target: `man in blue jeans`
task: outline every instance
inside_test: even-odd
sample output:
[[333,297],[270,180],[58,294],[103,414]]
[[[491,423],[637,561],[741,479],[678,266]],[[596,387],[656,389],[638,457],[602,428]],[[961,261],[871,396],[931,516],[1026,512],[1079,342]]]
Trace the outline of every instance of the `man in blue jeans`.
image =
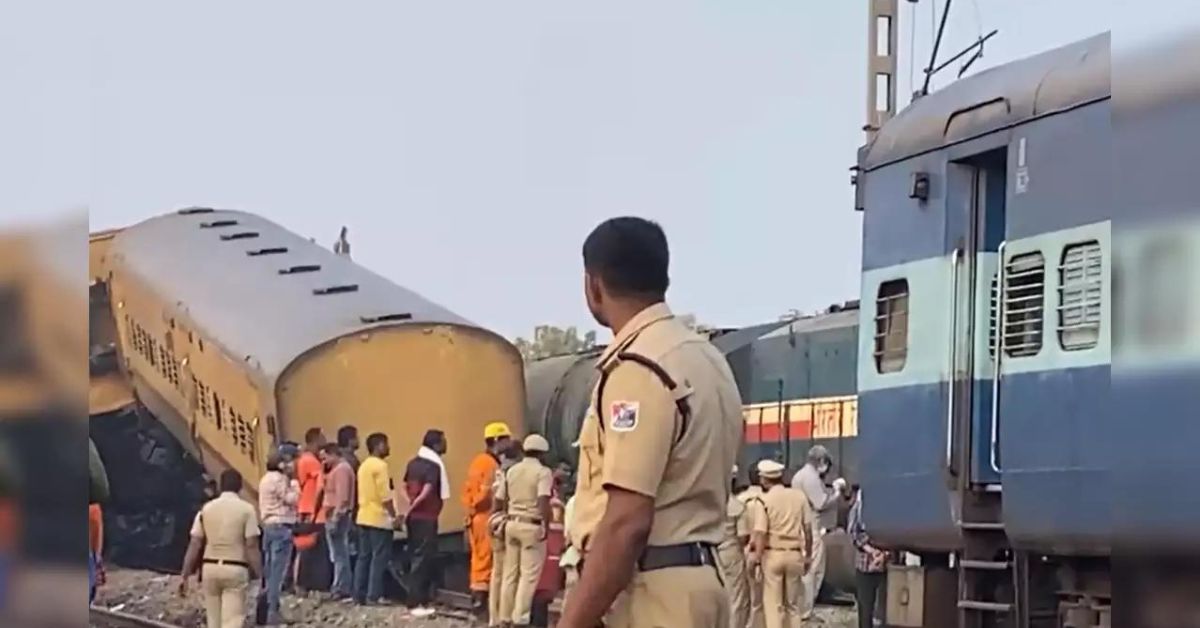
[[267,611],[267,625],[278,625],[286,622],[280,611],[280,602],[283,582],[291,562],[294,543],[293,530],[297,520],[297,506],[300,495],[300,488],[295,476],[294,461],[278,453],[269,457],[267,463],[268,471],[261,480],[259,488],[259,512],[262,524],[263,567],[266,581]]
[[321,450],[321,458],[326,471],[322,505],[326,519],[325,527],[331,562],[334,568],[334,573],[331,594],[336,599],[343,599],[351,597],[352,576],[351,571],[349,538],[353,522],[355,473],[349,462],[345,460],[341,448],[336,444],[328,444]]
[[358,511],[356,523],[359,529],[359,550],[354,572],[354,597],[357,604],[380,603],[383,598],[383,577],[390,560],[396,522],[396,514],[393,502],[389,468],[385,460],[390,453],[387,437],[381,433],[373,433],[366,440],[369,457],[361,463],[357,475],[357,491]]

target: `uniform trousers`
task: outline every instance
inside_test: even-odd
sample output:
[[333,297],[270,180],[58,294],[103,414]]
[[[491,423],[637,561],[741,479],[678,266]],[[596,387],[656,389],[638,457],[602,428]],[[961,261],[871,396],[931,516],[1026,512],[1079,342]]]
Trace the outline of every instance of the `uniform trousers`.
[[767,549],[765,553],[763,564],[763,608],[766,628],[800,628],[802,624],[801,604],[805,597],[805,590],[803,582],[804,568],[804,553],[800,551]]
[[499,537],[492,537],[491,541],[492,557],[492,568],[490,576],[488,604],[488,626],[498,626],[509,620],[501,615],[501,606],[505,553],[505,541],[502,532]]
[[763,583],[762,566],[760,565],[751,570],[748,568],[748,579],[750,603],[750,610],[749,619],[747,625],[750,628],[765,628],[765,621],[763,609]]
[[208,628],[242,628],[245,620],[245,600],[249,579],[249,571],[243,566],[206,564],[202,566],[201,577]]
[[534,595],[546,558],[546,538],[541,525],[521,521],[511,520],[505,524],[505,549],[503,582],[501,592],[500,618],[504,621],[508,621],[518,626],[529,625]]
[[812,557],[810,570],[804,577],[804,599],[802,600],[801,613],[804,619],[808,619],[812,617],[816,599],[819,593],[823,582],[826,566],[826,548],[821,529],[814,526],[812,533]]
[[730,605],[716,566],[675,567],[635,573],[629,586],[617,598],[605,619],[606,628],[680,628],[719,627],[729,625]]
[[717,556],[724,575],[724,583],[730,599],[730,628],[746,628],[750,618],[750,589],[744,549],[742,545],[738,540],[734,539],[721,544],[718,548]]

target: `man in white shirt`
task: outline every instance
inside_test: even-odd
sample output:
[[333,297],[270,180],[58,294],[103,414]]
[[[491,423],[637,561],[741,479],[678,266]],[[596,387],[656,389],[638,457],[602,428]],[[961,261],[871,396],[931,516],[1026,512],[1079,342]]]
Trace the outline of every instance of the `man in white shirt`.
[[832,467],[832,458],[825,446],[815,445],[808,451],[806,464],[795,475],[792,480],[792,488],[803,491],[816,515],[814,519],[811,567],[804,577],[804,597],[802,601],[801,616],[803,620],[812,619],[815,602],[824,578],[826,563],[826,552],[823,535],[835,527],[837,520],[837,505],[846,492],[846,481],[838,477],[830,488],[825,485],[824,478]]

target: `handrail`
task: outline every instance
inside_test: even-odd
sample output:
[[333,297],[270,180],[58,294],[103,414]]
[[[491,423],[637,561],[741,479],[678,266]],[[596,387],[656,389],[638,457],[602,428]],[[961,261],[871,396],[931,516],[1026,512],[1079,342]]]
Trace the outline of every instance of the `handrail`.
[[1002,358],[1004,346],[1005,324],[1005,297],[1006,278],[1005,274],[1006,266],[1004,252],[1007,243],[1003,242],[999,245],[997,253],[998,259],[996,298],[996,314],[995,337],[993,341],[993,379],[990,445],[990,464],[993,471],[999,474],[1001,470],[998,460],[999,453],[998,424],[998,418],[1000,407],[1000,391]]
[[946,427],[946,449],[945,453],[947,468],[952,470],[953,452],[953,430],[956,396],[955,391],[956,387],[957,355],[956,347],[957,341],[958,300],[959,284],[959,268],[963,249],[957,248],[951,254],[951,316],[949,350],[949,370]]

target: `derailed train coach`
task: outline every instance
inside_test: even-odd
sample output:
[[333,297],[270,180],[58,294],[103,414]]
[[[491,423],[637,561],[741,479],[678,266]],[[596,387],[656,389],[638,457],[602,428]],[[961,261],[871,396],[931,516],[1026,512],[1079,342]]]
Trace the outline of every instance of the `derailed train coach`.
[[[826,446],[835,458],[834,474],[857,481],[857,405],[855,392],[858,303],[853,301],[833,306],[821,314],[768,322],[743,328],[717,330],[710,333],[711,342],[726,356],[742,394],[744,431],[738,463],[743,481],[750,466],[765,457],[785,463],[791,474],[802,465],[808,449],[817,443]],[[553,459],[577,466],[577,451],[573,448],[599,376],[596,366],[602,347],[582,353],[550,357],[530,362],[525,370],[527,397],[525,430],[547,435]],[[827,595],[850,589],[853,582],[853,553],[845,534],[841,530],[828,535]],[[844,526],[845,509],[840,516]]]
[[[129,474],[112,461],[114,518],[125,504],[128,517],[152,502],[121,479],[146,468],[167,469],[192,461],[211,476],[230,467],[244,475],[251,498],[269,454],[283,442],[302,442],[305,431],[316,426],[331,439],[342,424],[356,425],[362,439],[376,431],[389,436],[391,476],[398,478],[429,427],[444,430],[452,446],[445,458],[450,478],[463,478],[487,422],[501,420],[519,426],[525,402],[521,359],[515,347],[505,339],[261,217],[243,212],[194,208],[158,217],[93,239],[93,436],[108,461],[130,460]],[[178,504],[168,521],[143,522],[146,538],[180,536],[196,504]],[[447,500],[439,524],[448,545],[461,544],[464,514],[459,500]],[[122,405],[121,379],[130,385],[132,404]]]

